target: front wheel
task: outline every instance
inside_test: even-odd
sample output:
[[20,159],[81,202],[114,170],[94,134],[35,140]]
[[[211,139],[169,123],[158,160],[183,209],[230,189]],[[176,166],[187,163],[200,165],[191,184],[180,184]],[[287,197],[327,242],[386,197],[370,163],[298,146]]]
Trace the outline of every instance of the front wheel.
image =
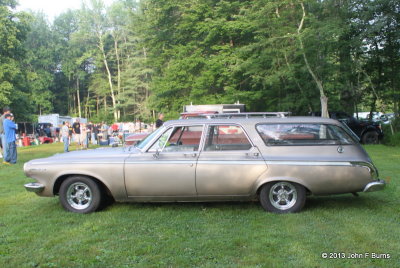
[[282,181],[268,183],[262,187],[261,191],[259,196],[262,207],[267,211],[280,214],[285,213],[292,213],[300,211],[303,207],[305,203],[306,197],[306,192],[304,187],[298,184],[290,182]]
[[67,210],[72,212],[81,213],[90,213],[95,211],[99,209],[101,205],[103,198],[101,189],[97,183],[90,179],[86,177],[80,176],[74,176],[66,179],[62,184],[60,188],[60,200],[63,207]]

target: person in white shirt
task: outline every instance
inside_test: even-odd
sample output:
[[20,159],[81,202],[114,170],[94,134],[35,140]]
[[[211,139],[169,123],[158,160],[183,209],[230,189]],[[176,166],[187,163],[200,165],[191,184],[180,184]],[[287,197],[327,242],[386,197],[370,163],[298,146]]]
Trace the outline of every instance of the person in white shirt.
[[64,152],[69,152],[69,122],[65,121],[61,129],[61,138],[64,144]]

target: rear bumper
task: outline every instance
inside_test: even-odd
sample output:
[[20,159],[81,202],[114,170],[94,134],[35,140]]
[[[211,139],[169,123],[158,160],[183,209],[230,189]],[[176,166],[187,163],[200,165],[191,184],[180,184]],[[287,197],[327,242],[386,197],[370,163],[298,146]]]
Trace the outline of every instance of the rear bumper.
[[24,185],[25,189],[30,192],[39,193],[43,191],[45,187],[44,186],[43,184],[37,183],[29,183]]
[[370,192],[383,190],[385,188],[386,182],[383,180],[378,179],[378,180],[372,182],[367,184],[364,189],[363,192]]

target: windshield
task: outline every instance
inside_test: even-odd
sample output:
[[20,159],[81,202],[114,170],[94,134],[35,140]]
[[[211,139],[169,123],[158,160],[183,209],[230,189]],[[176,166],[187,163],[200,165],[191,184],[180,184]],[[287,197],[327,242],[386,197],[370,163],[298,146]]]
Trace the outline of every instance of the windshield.
[[159,128],[150,134],[136,145],[135,147],[141,149],[141,150],[156,136],[161,132],[163,128],[159,127],[161,128]]

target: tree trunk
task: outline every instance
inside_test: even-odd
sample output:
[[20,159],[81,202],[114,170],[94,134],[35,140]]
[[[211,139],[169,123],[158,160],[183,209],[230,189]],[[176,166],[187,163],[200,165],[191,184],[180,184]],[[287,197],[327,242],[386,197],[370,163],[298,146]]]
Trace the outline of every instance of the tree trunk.
[[[145,100],[146,102],[149,96],[149,93],[147,85],[145,88]],[[145,47],[143,47],[143,52],[145,63],[147,60],[147,52]],[[148,77],[147,71],[145,75],[146,81],[147,83]]]
[[86,118],[90,118],[90,109],[89,102],[90,96],[90,92],[88,89],[88,93],[86,103],[86,110],[85,108],[86,114]]
[[96,99],[96,114],[98,118],[99,116],[99,107],[100,103],[99,96],[97,96]]
[[77,76],[76,84],[77,90],[77,98],[78,114],[81,119],[81,110],[80,95],[80,90],[79,77]]
[[113,107],[114,119],[116,121],[118,121],[118,116],[116,104],[116,99],[115,95],[112,81],[112,77],[108,64],[107,58],[106,56],[104,47],[103,42],[100,35],[98,36],[99,40],[99,48],[102,54],[103,58],[103,62],[106,68],[108,79],[109,86],[111,94],[112,103]]
[[302,18],[297,31],[297,35],[300,43],[300,46],[305,63],[308,71],[317,85],[318,88],[320,93],[321,109],[321,117],[324,117],[329,118],[328,105],[328,98],[325,94],[324,92],[324,88],[322,82],[317,76],[312,69],[309,63],[306,55],[304,49],[304,45],[301,36],[301,32],[304,22],[305,17],[306,15],[304,5],[302,2],[301,5],[303,13]]
[[[121,75],[120,64],[120,60],[118,48],[118,43],[116,37],[114,37],[114,48],[116,57],[117,67],[117,89],[118,95],[120,98],[121,94]],[[118,119],[120,119],[121,115],[120,111],[118,108],[117,115]],[[119,97],[118,100],[118,106],[121,107],[121,102]]]
[[[301,94],[306,101],[307,99],[307,105],[310,113],[311,112],[313,111],[312,106],[310,101],[309,103],[309,99],[305,93],[303,89],[296,78],[297,77],[294,77],[294,81]],[[290,64],[286,53],[284,51],[284,56],[286,64],[290,72],[294,75],[294,72]]]

